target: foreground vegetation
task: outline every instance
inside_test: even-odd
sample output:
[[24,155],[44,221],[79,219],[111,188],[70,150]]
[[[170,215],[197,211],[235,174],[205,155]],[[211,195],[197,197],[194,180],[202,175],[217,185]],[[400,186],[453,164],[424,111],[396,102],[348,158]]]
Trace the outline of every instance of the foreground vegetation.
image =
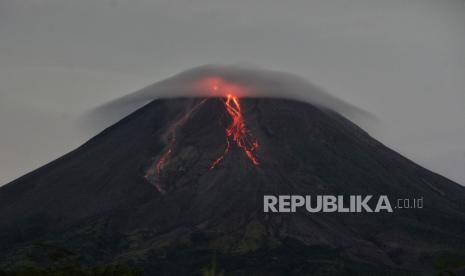
[[113,266],[105,266],[101,267],[85,268],[78,266],[54,267],[50,268],[28,267],[19,267],[12,269],[4,270],[0,270],[0,276],[140,276],[143,274],[141,272],[122,265],[115,265]]

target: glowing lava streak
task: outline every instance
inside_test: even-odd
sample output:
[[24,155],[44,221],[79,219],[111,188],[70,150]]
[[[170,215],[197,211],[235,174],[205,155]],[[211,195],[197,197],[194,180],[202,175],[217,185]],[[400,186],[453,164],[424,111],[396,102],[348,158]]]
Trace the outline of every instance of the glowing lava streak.
[[[164,166],[167,160],[171,154],[172,150],[170,147],[160,158],[156,165],[157,175],[160,175],[162,167]],[[171,144],[174,144],[174,136]]]
[[[214,169],[225,157],[230,151],[231,145],[235,143],[239,149],[241,149],[255,166],[260,165],[254,153],[258,149],[259,145],[258,141],[252,135],[245,125],[245,121],[241,111],[241,107],[238,98],[229,94],[224,101],[225,108],[232,121],[229,126],[225,129],[226,135],[226,144],[224,152],[211,165],[210,170]],[[205,103],[207,99],[204,99],[191,108],[178,120],[173,123],[165,134],[168,138],[168,144],[164,152],[155,163],[147,171],[144,177],[157,188],[158,192],[165,193],[164,189],[161,182],[163,171],[175,149],[176,143],[176,134],[179,127],[185,124],[194,112],[199,109],[200,106]],[[218,90],[218,86],[214,86],[212,90],[216,91]]]
[[228,95],[224,103],[226,109],[232,120],[231,124],[226,128],[226,146],[224,151],[222,155],[215,160],[211,165],[210,170],[216,167],[224,158],[228,154],[230,150],[231,144],[230,140],[236,144],[239,148],[243,150],[246,155],[256,167],[259,163],[254,153],[258,149],[259,145],[258,141],[251,135],[250,131],[246,127],[244,118],[241,111],[241,107],[238,98],[229,94]]
[[[190,117],[201,105],[205,103],[206,99],[204,99],[198,103],[191,108],[186,114],[173,124],[169,127],[168,133],[169,137],[170,135],[168,147],[164,153],[161,156],[156,163],[156,165],[149,168],[144,177],[150,182],[154,184],[158,191],[164,193],[164,189],[160,186],[160,181],[162,170],[166,164],[172,153],[176,142],[176,134],[177,128],[185,123]],[[156,176],[156,179],[153,177]]]

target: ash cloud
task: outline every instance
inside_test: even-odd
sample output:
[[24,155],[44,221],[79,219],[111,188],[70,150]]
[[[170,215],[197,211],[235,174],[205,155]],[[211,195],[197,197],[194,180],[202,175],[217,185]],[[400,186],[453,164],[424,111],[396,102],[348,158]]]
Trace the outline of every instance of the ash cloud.
[[373,115],[343,100],[333,96],[317,86],[312,84],[303,78],[292,74],[255,67],[234,65],[205,65],[187,70],[161,81],[148,86],[138,91],[114,100],[93,109],[84,116],[83,120],[86,124],[101,128],[102,124],[113,123],[134,111],[147,103],[156,99],[191,97],[225,97],[230,93],[243,98],[262,98],[266,97],[287,99],[305,102],[333,110],[362,125],[366,125],[376,119]]

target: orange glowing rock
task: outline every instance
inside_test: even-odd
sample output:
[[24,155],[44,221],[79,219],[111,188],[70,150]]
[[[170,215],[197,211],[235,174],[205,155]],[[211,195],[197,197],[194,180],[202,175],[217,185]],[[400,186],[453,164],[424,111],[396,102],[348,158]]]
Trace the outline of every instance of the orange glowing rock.
[[246,155],[256,167],[259,163],[254,153],[259,147],[258,140],[254,137],[252,135],[245,125],[245,121],[241,111],[241,107],[238,98],[230,94],[228,94],[224,104],[226,109],[232,120],[231,124],[226,128],[226,146],[224,151],[222,155],[215,160],[212,164],[210,168],[211,169],[215,168],[224,158],[228,154],[230,150],[231,145],[230,140],[234,141],[239,148],[243,150]]
[[[235,144],[238,148],[244,152],[247,157],[256,167],[259,163],[255,153],[259,146],[258,140],[252,134],[246,126],[244,117],[242,113],[238,95],[243,95],[246,89],[236,84],[228,83],[218,78],[207,78],[201,83],[212,93],[213,97],[224,97],[224,105],[227,113],[231,118],[231,123],[225,129],[226,139],[224,152],[218,158],[214,160],[210,167],[211,170],[218,166],[224,159],[226,155],[230,152],[232,144]],[[175,145],[177,128],[187,122],[191,114],[201,106],[207,99],[204,99],[187,112],[184,116],[174,123],[173,123],[168,131],[170,138],[167,146],[164,152],[159,158],[155,165],[150,168],[146,173],[145,178],[154,184],[160,192],[165,192],[160,185],[160,180],[163,169],[173,153],[173,149]],[[235,95],[230,94],[234,92]]]

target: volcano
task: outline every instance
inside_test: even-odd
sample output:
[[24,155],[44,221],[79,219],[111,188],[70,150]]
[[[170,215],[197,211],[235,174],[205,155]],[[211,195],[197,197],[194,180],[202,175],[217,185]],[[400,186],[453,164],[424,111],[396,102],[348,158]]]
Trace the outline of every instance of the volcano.
[[[429,275],[441,266],[453,266],[458,269],[465,258],[465,188],[410,161],[377,141],[349,120],[328,108],[290,100],[257,98],[239,99],[232,96],[227,98],[183,98],[154,100],[104,131],[74,151],[0,188],[0,263],[7,268],[26,263],[47,266],[57,250],[86,266],[121,263],[141,269],[145,275],[202,275],[213,264],[227,275]],[[263,208],[263,195],[387,195],[393,199],[422,198],[425,206],[420,209],[397,209],[390,213],[309,213],[302,209],[292,213],[264,213]]]

